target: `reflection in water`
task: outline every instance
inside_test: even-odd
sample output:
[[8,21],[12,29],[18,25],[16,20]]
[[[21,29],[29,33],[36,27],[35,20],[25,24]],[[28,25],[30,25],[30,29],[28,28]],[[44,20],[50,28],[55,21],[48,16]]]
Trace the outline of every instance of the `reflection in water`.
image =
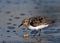
[[34,30],[29,33],[31,34],[37,34],[39,32],[36,30]]

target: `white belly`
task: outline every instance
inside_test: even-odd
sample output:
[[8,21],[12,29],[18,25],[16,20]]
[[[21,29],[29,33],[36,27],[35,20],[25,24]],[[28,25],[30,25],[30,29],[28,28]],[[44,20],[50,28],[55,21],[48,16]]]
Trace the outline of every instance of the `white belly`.
[[28,28],[34,30],[42,29],[43,28],[48,27],[48,23],[47,25],[40,25],[36,27],[34,27],[30,25]]

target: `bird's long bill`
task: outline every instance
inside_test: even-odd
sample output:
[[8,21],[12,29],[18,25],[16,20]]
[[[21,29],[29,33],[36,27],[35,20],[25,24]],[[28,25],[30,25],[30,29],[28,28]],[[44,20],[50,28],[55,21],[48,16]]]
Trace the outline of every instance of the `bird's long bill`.
[[18,27],[18,28],[23,25],[24,24],[20,24]]

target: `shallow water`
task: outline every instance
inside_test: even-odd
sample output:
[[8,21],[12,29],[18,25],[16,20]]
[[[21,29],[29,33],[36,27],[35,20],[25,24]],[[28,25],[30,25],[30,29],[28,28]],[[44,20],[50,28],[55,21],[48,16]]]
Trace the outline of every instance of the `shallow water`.
[[[0,0],[0,43],[60,43],[60,0]],[[46,28],[42,29],[40,35],[41,33],[41,37],[37,36],[39,35],[38,31],[34,30],[30,30],[23,26],[22,26],[19,28],[17,28],[18,24],[19,26],[22,21],[23,20],[30,17],[34,17],[35,16],[44,16],[48,18],[46,19],[50,19],[55,21],[55,23],[50,25]],[[30,35],[29,36],[27,40],[24,38],[25,33],[26,34]]]

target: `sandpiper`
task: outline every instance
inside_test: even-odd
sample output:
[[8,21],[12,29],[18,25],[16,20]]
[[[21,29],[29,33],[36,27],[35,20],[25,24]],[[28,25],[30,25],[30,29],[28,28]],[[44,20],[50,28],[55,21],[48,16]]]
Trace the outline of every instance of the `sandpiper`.
[[43,16],[44,17],[40,16],[36,16],[38,17],[33,17],[26,19],[24,19],[20,25],[18,27],[22,26],[22,25],[26,27],[28,28],[26,29],[36,30],[40,30],[41,32],[41,28],[42,29],[49,26],[49,24],[51,24],[55,22],[51,20],[50,20]]

